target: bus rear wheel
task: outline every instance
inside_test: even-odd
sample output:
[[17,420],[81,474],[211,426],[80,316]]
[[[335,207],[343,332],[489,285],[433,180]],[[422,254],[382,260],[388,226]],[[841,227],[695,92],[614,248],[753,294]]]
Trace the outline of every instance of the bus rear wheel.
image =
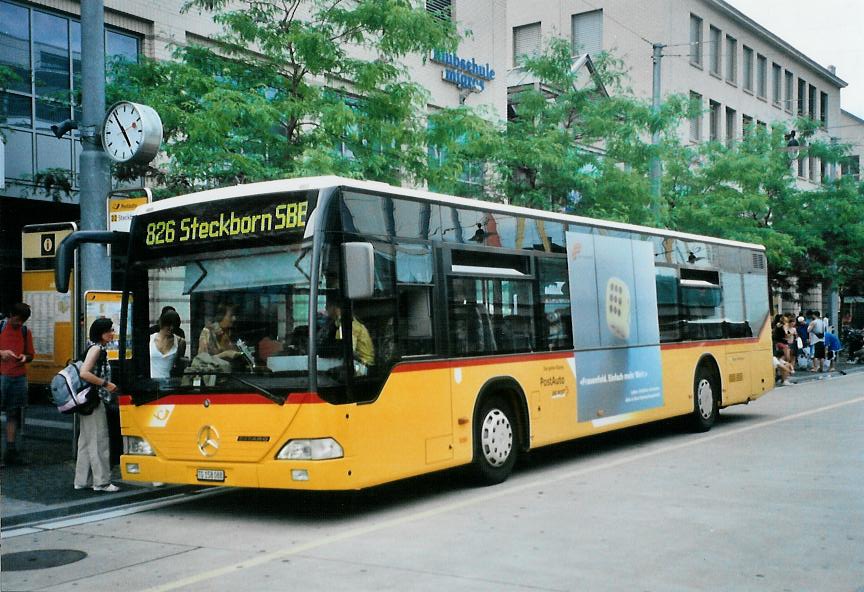
[[704,366],[700,366],[697,370],[694,380],[694,408],[691,418],[691,424],[694,431],[703,432],[710,430],[716,421],[719,411],[718,401],[719,397],[719,383],[715,372]]
[[480,483],[488,485],[500,483],[507,479],[515,464],[518,453],[518,437],[512,408],[504,398],[495,396],[484,400],[480,408],[474,428],[474,443],[473,472]]

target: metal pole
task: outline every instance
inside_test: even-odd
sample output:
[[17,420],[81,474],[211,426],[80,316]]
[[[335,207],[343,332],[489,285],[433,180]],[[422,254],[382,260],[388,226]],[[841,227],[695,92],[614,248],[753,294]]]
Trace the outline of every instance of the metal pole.
[[[661,218],[660,204],[661,202],[661,166],[659,157],[655,155],[651,158],[650,167],[651,195],[651,208],[655,223],[660,224]],[[655,115],[659,113],[661,100],[661,67],[662,51],[665,45],[654,42],[652,59],[653,63],[653,74],[652,107]],[[658,129],[655,129],[652,134],[652,143],[655,147],[660,145],[660,134]]]
[[[82,63],[82,123],[79,130],[83,144],[79,162],[80,180],[80,210],[82,230],[106,230],[106,198],[111,186],[109,159],[102,149],[99,133],[105,112],[105,59],[104,36],[104,0],[81,0]],[[111,290],[111,278],[110,265],[104,245],[86,244],[81,247],[80,285],[77,290],[78,301],[82,302],[79,296],[88,290]],[[83,308],[79,308],[79,317],[83,319]],[[85,327],[81,334],[86,335]]]

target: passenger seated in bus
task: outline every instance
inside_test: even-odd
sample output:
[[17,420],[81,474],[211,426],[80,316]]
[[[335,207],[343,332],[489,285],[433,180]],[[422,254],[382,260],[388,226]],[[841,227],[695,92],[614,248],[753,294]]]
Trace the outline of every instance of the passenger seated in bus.
[[290,355],[306,355],[308,352],[308,336],[309,330],[308,325],[298,325],[293,330],[289,339],[289,342],[285,349]]
[[207,354],[223,360],[230,361],[240,359],[243,355],[238,349],[232,337],[233,329],[236,318],[235,312],[236,308],[233,304],[222,303],[217,306],[215,318],[213,322],[205,326],[200,333],[198,345],[198,354]]
[[[341,323],[342,312],[340,304],[334,299],[328,298],[326,305],[327,322],[319,332],[318,340],[319,356],[324,357],[340,357],[342,336]],[[368,368],[374,365],[375,355],[373,341],[365,325],[355,317],[352,320],[352,343],[354,355],[354,365],[355,375],[364,376],[368,374]]]

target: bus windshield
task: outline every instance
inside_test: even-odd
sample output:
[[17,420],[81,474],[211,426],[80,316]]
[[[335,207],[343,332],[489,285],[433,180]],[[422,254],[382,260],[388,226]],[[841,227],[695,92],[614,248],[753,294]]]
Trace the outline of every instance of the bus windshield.
[[214,392],[257,392],[275,400],[283,400],[288,393],[308,387],[309,300],[311,248],[281,248],[224,253],[217,256],[207,253],[136,264],[132,271],[140,280],[133,294],[134,301],[143,303],[133,311],[133,330],[136,349],[132,394],[158,396],[177,393]]

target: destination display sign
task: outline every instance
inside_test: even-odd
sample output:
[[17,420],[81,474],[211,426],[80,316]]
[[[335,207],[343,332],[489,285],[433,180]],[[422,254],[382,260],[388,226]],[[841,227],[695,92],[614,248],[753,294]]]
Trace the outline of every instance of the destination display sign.
[[133,239],[138,255],[142,255],[148,252],[177,249],[199,251],[203,249],[209,250],[218,246],[224,247],[227,241],[242,241],[262,239],[267,243],[295,240],[305,229],[309,211],[309,194],[304,192],[295,194],[279,194],[220,200],[212,202],[194,204],[140,215],[136,218]]

